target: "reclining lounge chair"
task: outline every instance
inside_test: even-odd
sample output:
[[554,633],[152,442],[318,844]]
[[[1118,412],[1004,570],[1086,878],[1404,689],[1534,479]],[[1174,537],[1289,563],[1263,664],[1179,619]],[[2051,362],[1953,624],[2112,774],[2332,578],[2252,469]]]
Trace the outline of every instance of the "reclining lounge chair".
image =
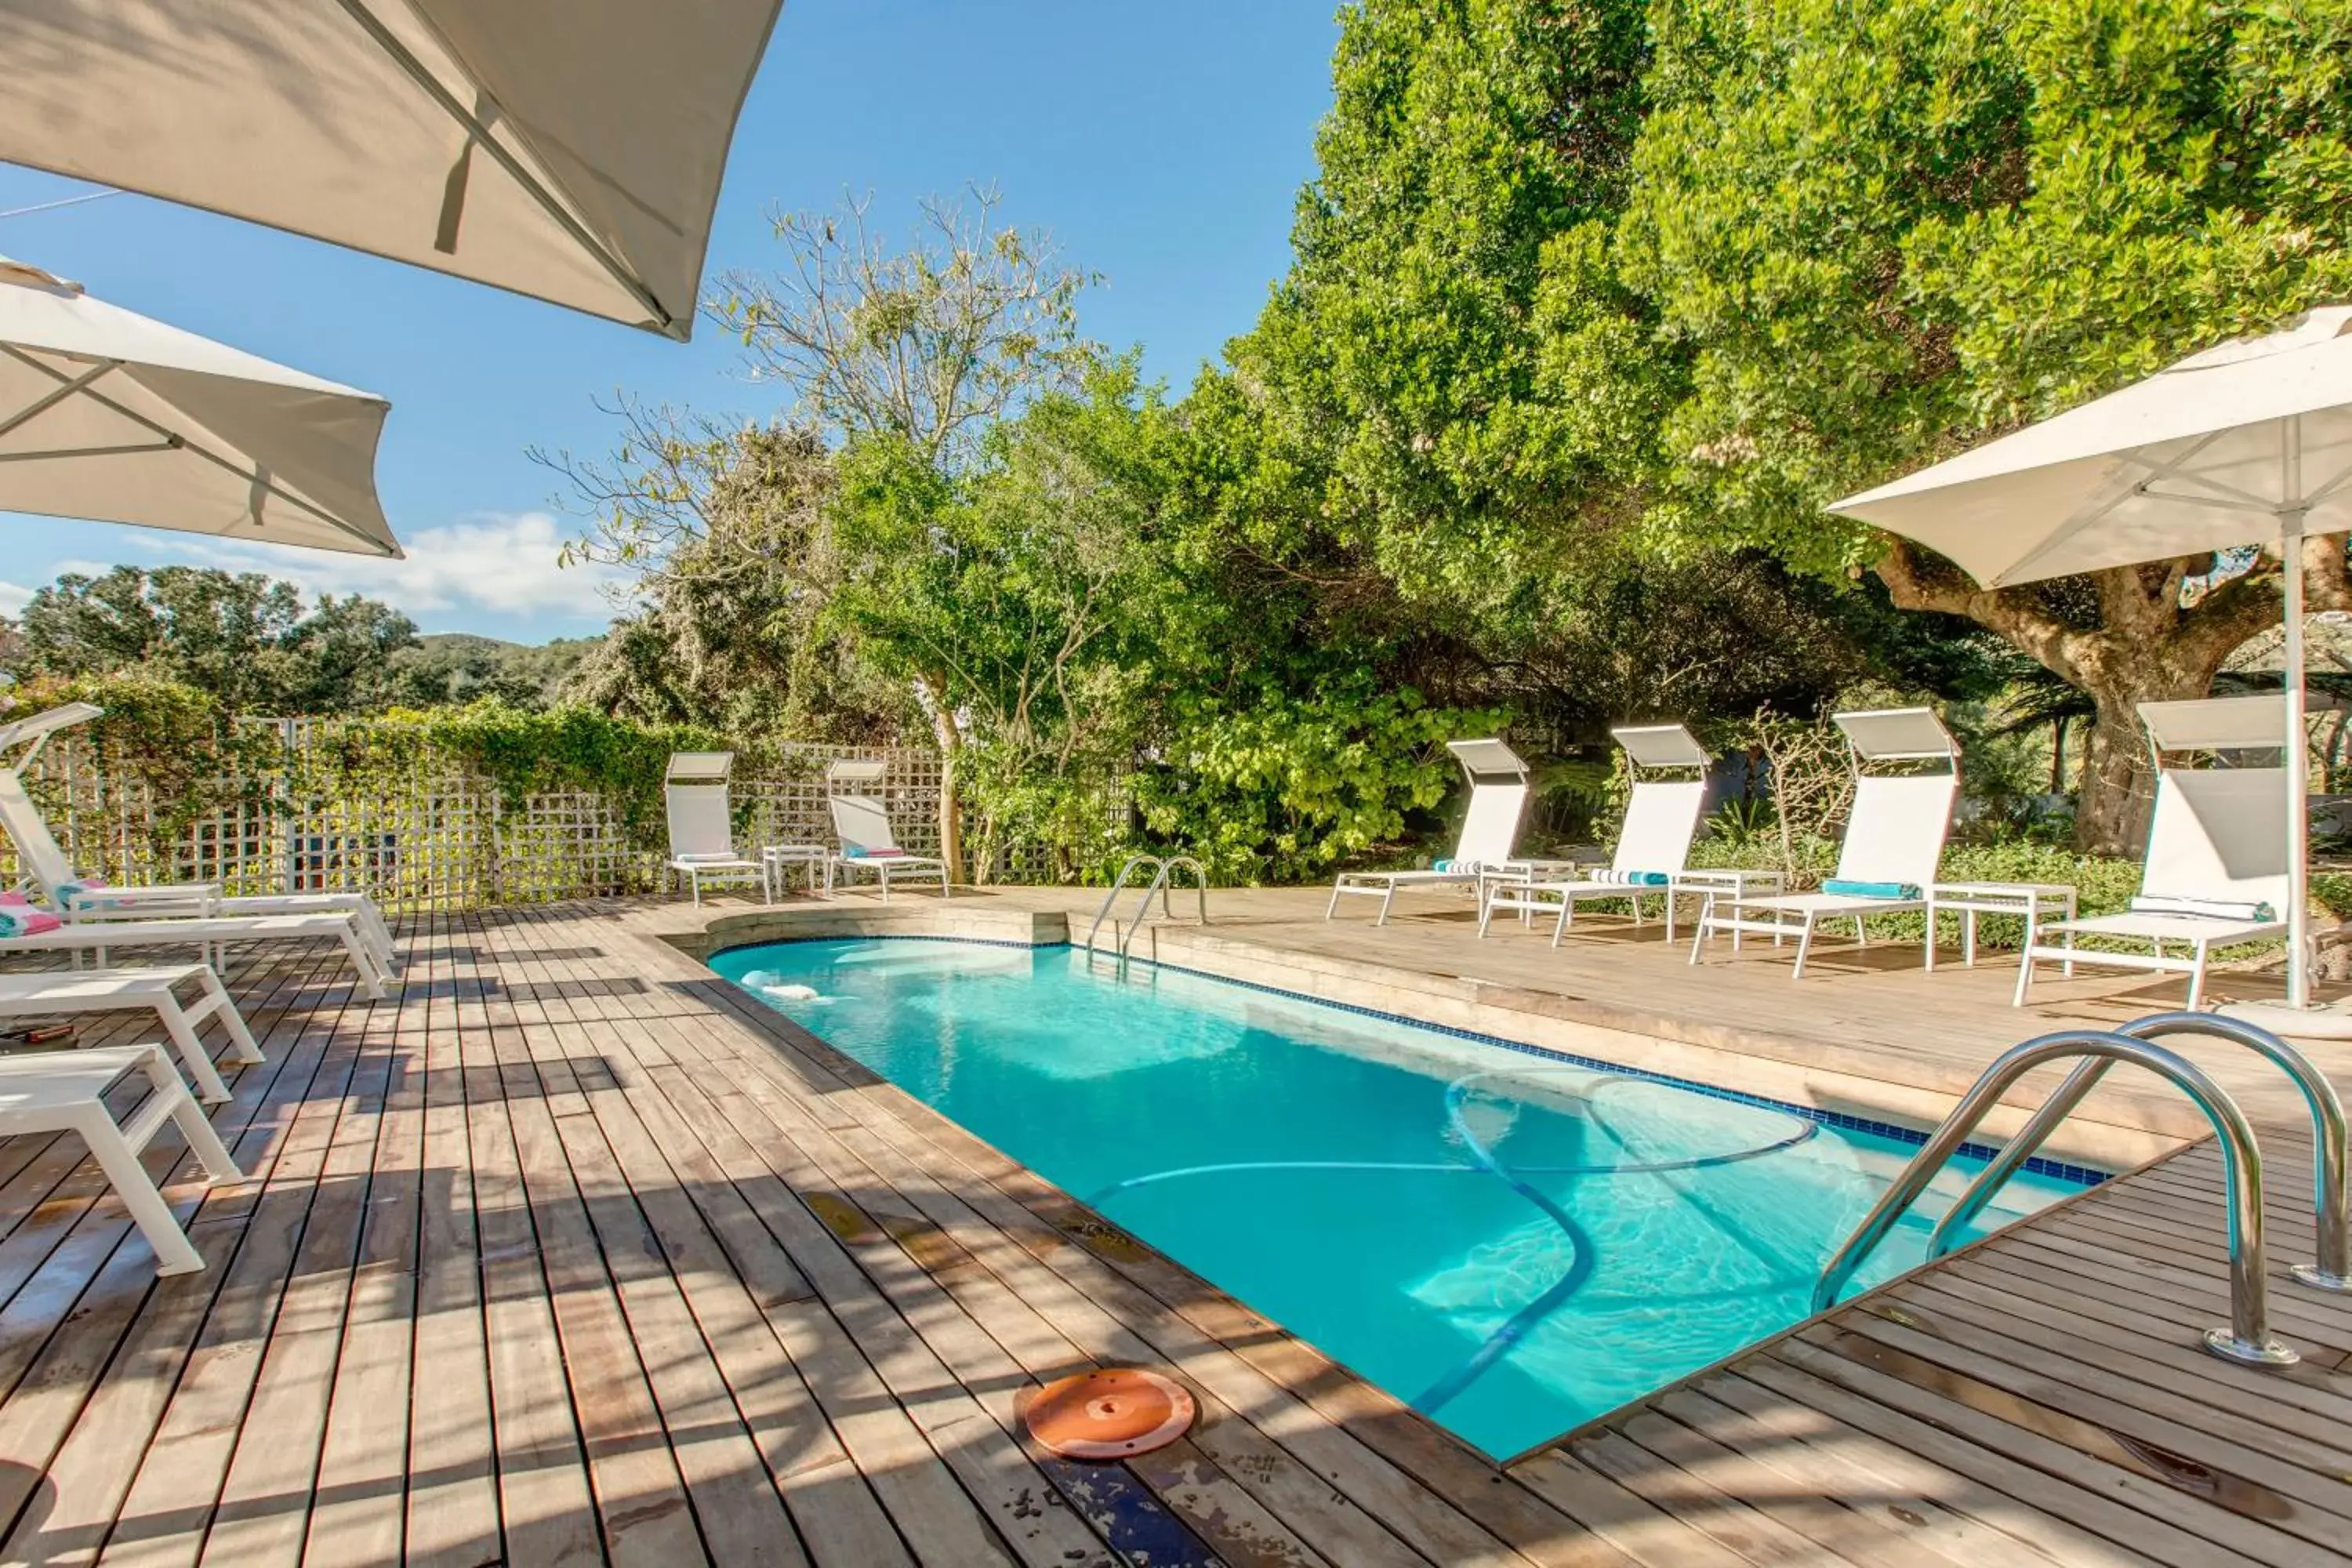
[[1515,860],[1512,854],[1529,792],[1529,769],[1499,738],[1452,741],[1447,743],[1465,772],[1471,786],[1470,799],[1453,854],[1426,870],[1343,872],[1336,878],[1325,919],[1332,919],[1342,896],[1374,897],[1381,900],[1375,926],[1385,924],[1398,891],[1457,887],[1483,892],[1484,873],[1509,868],[1528,874],[1568,868],[1569,863]]
[[[2188,1008],[2200,1006],[2210,954],[2216,948],[2286,935],[2286,779],[2283,767],[2226,768],[2160,768],[2139,892],[2126,912],[2047,923],[2023,953],[2013,1002],[2025,1003],[2036,960],[2131,969],[2189,974]],[[2143,703],[2139,710],[2156,757],[2180,752],[2279,753],[2284,737],[2281,706],[2274,697],[2251,697]],[[2148,952],[2105,952],[2077,948],[2080,936],[2147,942]]]
[[[1666,942],[1675,941],[1675,904],[1677,894],[1779,890],[1779,872],[1690,870],[1685,864],[1703,809],[1710,756],[1683,724],[1614,728],[1612,731],[1636,776],[1616,846],[1608,868],[1581,868],[1565,879],[1543,879],[1541,874],[1509,868],[1488,873],[1479,922],[1483,938],[1496,910],[1520,910],[1523,919],[1538,912],[1558,911],[1552,943],[1556,948],[1573,921],[1578,902],[1622,898],[1631,908],[1634,925],[1642,924],[1642,900],[1654,893],[1663,902]],[[1643,770],[1680,773],[1685,777],[1643,778]]]
[[[846,879],[862,875],[873,876],[880,884],[882,901],[887,903],[894,880],[937,881],[944,900],[951,895],[948,867],[942,858],[908,854],[897,844],[887,805],[877,797],[853,794],[835,794],[828,801],[838,847],[827,864],[824,889],[830,897],[836,877]],[[856,784],[877,784],[886,766],[880,762],[841,761],[828,766],[828,787]]]
[[380,908],[365,894],[350,892],[225,895],[217,882],[114,887],[79,874],[25,790],[20,773],[53,732],[102,714],[94,704],[74,703],[0,726],[0,751],[22,743],[26,749],[0,769],[0,826],[16,849],[19,867],[52,910],[69,923],[333,914],[348,917],[369,951],[375,971],[387,979],[398,977],[397,953]]
[[731,752],[672,753],[666,773],[664,795],[670,852],[667,868],[688,883],[694,905],[698,908],[702,883],[707,879],[719,882],[761,882],[764,898],[767,881],[760,860],[740,855],[734,843],[729,778],[733,756]]
[[[1755,897],[1738,893],[1709,893],[1703,907],[1689,962],[1696,964],[1707,938],[1719,932],[1743,933],[1799,938],[1791,979],[1801,978],[1816,927],[1822,920],[1853,918],[1858,944],[1866,942],[1863,923],[1873,915],[1927,908],[1926,890],[1936,878],[1958,795],[1959,753],[1951,736],[1929,709],[1915,708],[1841,713],[1833,716],[1847,739],[1856,787],[1835,873],[1815,892]],[[1926,764],[1929,771],[1900,774],[1871,773],[1868,766]]]

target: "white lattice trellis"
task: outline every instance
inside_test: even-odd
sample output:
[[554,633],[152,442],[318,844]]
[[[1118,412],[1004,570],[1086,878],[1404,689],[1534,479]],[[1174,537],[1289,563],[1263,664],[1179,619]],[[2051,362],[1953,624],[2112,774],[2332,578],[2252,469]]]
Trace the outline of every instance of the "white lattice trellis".
[[[509,804],[498,785],[427,748],[392,771],[371,770],[365,783],[325,792],[301,783],[333,773],[305,763],[323,728],[307,720],[266,721],[284,741],[285,765],[244,780],[236,805],[204,815],[162,847],[154,843],[155,804],[143,785],[109,780],[78,737],[61,736],[42,753],[26,784],[79,870],[123,883],[214,880],[232,893],[359,889],[402,910],[446,910],[652,890],[663,885],[662,847],[632,836],[622,802],[588,789],[536,793]],[[824,766],[835,758],[880,756],[889,763],[882,790],[906,847],[919,853],[936,849],[941,766],[935,752],[791,744],[768,749],[773,764],[735,775],[734,802],[746,844],[832,842]],[[0,873],[17,878],[13,847],[0,844]]]

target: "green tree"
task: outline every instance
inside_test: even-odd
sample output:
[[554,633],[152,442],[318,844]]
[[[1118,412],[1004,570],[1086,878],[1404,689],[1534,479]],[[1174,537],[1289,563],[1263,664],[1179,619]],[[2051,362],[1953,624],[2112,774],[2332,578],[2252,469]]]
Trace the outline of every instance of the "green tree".
[[[1076,331],[1076,299],[1092,279],[1064,262],[1048,237],[1003,221],[994,190],[976,189],[966,202],[927,200],[909,239],[897,246],[868,223],[869,203],[859,199],[833,214],[782,213],[772,223],[784,262],[772,273],[739,270],[724,277],[706,311],[741,341],[749,379],[786,395],[785,421],[739,440],[715,423],[675,411],[620,405],[627,429],[610,463],[548,458],[592,508],[591,525],[570,553],[638,567],[670,593],[670,580],[690,574],[712,591],[697,595],[707,609],[742,595],[732,580],[764,574],[767,562],[743,558],[771,549],[761,530],[714,528],[712,502],[730,502],[732,515],[753,515],[769,503],[760,485],[780,477],[779,505],[801,508],[807,466],[772,464],[768,454],[803,432],[824,453],[858,440],[894,444],[943,480],[979,457],[992,427],[1047,394],[1070,391],[1098,355]],[[944,692],[949,672],[929,668],[912,674],[914,700],[944,758],[940,821],[942,858],[961,864],[961,822],[958,776],[963,736]],[[641,677],[656,673],[656,637],[634,634],[616,639],[612,660],[634,659]],[[822,607],[824,588],[815,581],[793,590],[790,615],[811,615]],[[792,561],[822,569],[825,559],[821,526]],[[817,645],[805,636],[789,645],[806,653]],[[763,636],[779,630],[771,614]]]
[[1133,357],[1096,366],[1078,393],[1045,395],[1017,419],[996,423],[969,465],[944,473],[913,444],[889,436],[860,438],[845,453],[836,538],[845,565],[830,616],[856,637],[864,658],[919,689],[936,729],[953,731],[956,751],[972,758],[982,815],[980,864],[984,867],[1007,826],[995,806],[1021,798],[1021,813],[1034,821],[1131,754],[1139,728],[1148,640],[1163,596],[1154,562],[1180,431],[1159,393],[1141,386]]
[[[1622,276],[1657,312],[1656,351],[1686,378],[1660,444],[1668,459],[1647,519],[1656,535],[1682,544],[1753,543],[1828,577],[1874,571],[1899,605],[1959,615],[1988,627],[2095,699],[2077,830],[2084,848],[2128,850],[2145,821],[2147,766],[2133,710],[2142,699],[2201,695],[2231,650],[2280,615],[2277,562],[2215,574],[2211,559],[2188,558],[2002,592],[1983,592],[1938,558],[1822,511],[1824,502],[2120,385],[2184,353],[2352,289],[2352,5],[2337,0],[2254,5],[2168,0],[1896,0],[1862,11],[1825,0],[1659,0],[1651,97],[1619,247]],[[2342,542],[2315,542],[2304,562],[2318,605],[2348,602]]]
[[461,706],[485,699],[526,710],[546,708],[582,662],[602,649],[604,637],[558,638],[541,646],[525,646],[473,634],[431,634],[391,658],[388,673],[389,700],[394,706],[414,709]]
[[34,672],[79,678],[135,668],[205,693],[232,713],[325,713],[367,710],[387,700],[390,660],[416,641],[415,624],[387,605],[358,595],[324,597],[307,612],[298,586],[257,574],[233,574],[210,568],[118,566],[99,576],[70,573],[36,592],[21,617],[25,664]]
[[565,698],[654,723],[696,723],[746,733],[778,733],[806,739],[885,741],[916,714],[909,695],[873,681],[821,621],[840,574],[827,509],[838,489],[835,459],[815,431],[752,424],[735,428],[631,408],[631,436],[611,464],[571,466],[575,493],[597,499],[604,522],[584,552],[644,570],[635,597],[643,607],[623,616],[562,684]]
[[1339,541],[1407,595],[1507,612],[1517,585],[1552,570],[1611,520],[1592,501],[1615,491],[1655,427],[1632,375],[1609,380],[1606,397],[1559,398],[1553,385],[1580,357],[1636,358],[1642,339],[1600,260],[1624,190],[1642,108],[1646,36],[1640,0],[1367,0],[1345,12],[1334,68],[1335,105],[1317,134],[1318,179],[1299,197],[1292,265],[1254,332],[1230,349],[1235,387],[1270,427],[1265,443],[1294,472],[1295,496]]

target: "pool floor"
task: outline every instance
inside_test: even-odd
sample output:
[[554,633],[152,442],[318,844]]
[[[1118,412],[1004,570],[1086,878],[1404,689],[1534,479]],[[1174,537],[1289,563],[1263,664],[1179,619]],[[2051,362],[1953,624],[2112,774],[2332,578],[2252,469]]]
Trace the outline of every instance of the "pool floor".
[[[1285,1328],[1497,1458],[1537,1445],[1803,1319],[1821,1266],[1913,1153],[1912,1144],[1756,1103],[1139,963],[1125,971],[1069,947],[1032,949],[943,941],[868,940],[773,943],[718,954],[712,969]],[[1973,1171],[1957,1162],[1859,1276],[1865,1287],[1920,1261],[1928,1226]],[[2030,1172],[2013,1180],[1980,1223],[1990,1229],[2079,1188]]]

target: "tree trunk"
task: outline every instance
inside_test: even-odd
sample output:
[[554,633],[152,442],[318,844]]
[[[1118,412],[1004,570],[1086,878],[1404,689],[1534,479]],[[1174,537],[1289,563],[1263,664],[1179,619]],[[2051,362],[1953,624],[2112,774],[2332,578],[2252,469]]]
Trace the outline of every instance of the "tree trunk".
[[2053,721],[2052,769],[2049,793],[2053,795],[2064,795],[2066,787],[2066,751],[2071,718],[2062,715]]
[[[1962,616],[1988,627],[2093,697],[2097,713],[2085,744],[2075,835],[2078,848],[2092,854],[2136,856],[2141,852],[2153,794],[2153,769],[2136,707],[2143,700],[2203,697],[2224,659],[2246,640],[2277,624],[2283,610],[2277,571],[2267,557],[2250,571],[2213,587],[2190,580],[2210,567],[2210,558],[2181,558],[2084,574],[2096,601],[2096,625],[2084,626],[2079,607],[2070,618],[2036,586],[1984,590],[1943,561],[1894,538],[1875,570],[1899,607]],[[2306,542],[2302,564],[2313,610],[2352,606],[2344,540],[2331,536]]]
[[939,851],[950,882],[962,881],[962,837],[958,768],[963,741],[947,697],[949,685],[943,677],[920,677],[921,694],[941,758],[941,773],[938,807]]
[[2173,673],[2154,662],[2126,668],[2120,679],[2104,680],[2091,689],[2098,709],[2086,740],[2075,826],[2076,846],[2086,853],[2136,857],[2143,849],[2154,800],[2154,763],[2137,706],[2142,701],[2201,697],[2209,690],[2212,671],[2199,675]]

